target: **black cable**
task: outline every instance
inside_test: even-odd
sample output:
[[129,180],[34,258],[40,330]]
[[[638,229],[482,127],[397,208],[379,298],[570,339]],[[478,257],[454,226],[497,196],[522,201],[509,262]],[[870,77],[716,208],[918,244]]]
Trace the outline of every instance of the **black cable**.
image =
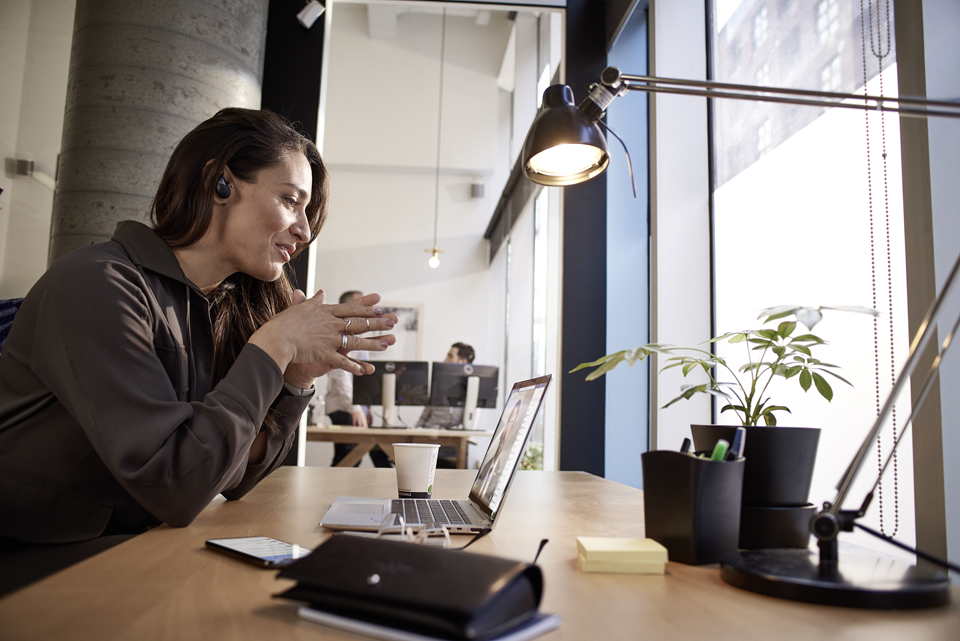
[[942,567],[947,568],[955,572],[960,573],[960,566],[932,555],[913,548],[895,540],[873,529],[858,523],[854,523],[854,526],[859,528],[895,546],[915,554],[919,557]]
[[457,550],[463,550],[465,549],[481,538],[487,535],[492,530],[488,529],[476,534],[469,542],[462,546],[458,548],[451,548]]
[[620,142],[624,149],[625,153],[632,185],[634,198],[637,198],[637,193],[632,164],[629,152],[623,140],[601,120],[597,120],[597,124],[603,127],[603,129],[611,134]]
[[543,549],[549,540],[545,538],[541,540],[539,545],[538,550],[532,563],[534,565],[535,565]]

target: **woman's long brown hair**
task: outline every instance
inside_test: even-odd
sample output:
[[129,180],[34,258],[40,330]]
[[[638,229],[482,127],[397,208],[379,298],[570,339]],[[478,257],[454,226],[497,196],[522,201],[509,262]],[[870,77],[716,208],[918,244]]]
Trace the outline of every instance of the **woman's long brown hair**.
[[[312,174],[311,197],[305,211],[311,233],[308,243],[298,243],[294,256],[299,255],[317,236],[327,216],[329,179],[316,146],[282,117],[269,111],[231,108],[222,110],[187,134],[174,150],[159,185],[151,210],[154,231],[172,247],[184,247],[197,242],[209,228],[212,219],[216,181],[227,166],[239,180],[255,183],[260,170],[279,164],[286,153],[301,153],[308,160]],[[209,295],[213,324],[214,359],[213,371],[217,381],[225,375],[252,334],[272,317],[292,304],[293,285],[285,269],[280,278],[271,282],[261,281],[241,272],[227,278]],[[271,432],[276,431],[276,423],[268,416],[265,423]]]

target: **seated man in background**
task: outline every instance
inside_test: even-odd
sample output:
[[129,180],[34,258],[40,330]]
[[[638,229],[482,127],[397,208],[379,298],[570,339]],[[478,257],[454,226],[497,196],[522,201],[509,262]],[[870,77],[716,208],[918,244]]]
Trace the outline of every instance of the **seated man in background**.
[[[426,406],[423,411],[415,427],[445,429],[459,428],[462,423],[464,411],[462,407],[442,407]],[[451,346],[443,362],[452,363],[472,363],[475,357],[475,352],[472,346],[459,342]],[[440,449],[437,468],[454,468],[456,459],[456,448],[451,446],[445,446]]]
[[[372,417],[369,407],[364,405],[354,405],[352,401],[353,393],[353,375],[345,371],[339,370],[328,375],[328,388],[325,400],[325,408],[332,425],[344,425],[367,428],[372,424]],[[393,467],[387,454],[377,445],[368,453],[375,467]],[[336,443],[334,447],[334,457],[330,465],[335,466],[356,446],[352,444]],[[350,303],[363,297],[362,292],[351,290],[343,293],[340,298],[341,304]],[[362,354],[360,358],[365,358],[367,354]],[[353,466],[360,466],[359,462]]]

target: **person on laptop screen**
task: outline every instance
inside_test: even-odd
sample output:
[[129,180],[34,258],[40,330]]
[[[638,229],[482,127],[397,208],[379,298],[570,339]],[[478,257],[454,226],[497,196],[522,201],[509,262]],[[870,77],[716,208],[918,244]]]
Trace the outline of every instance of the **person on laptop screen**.
[[485,500],[489,502],[497,485],[498,480],[502,474],[508,457],[503,455],[504,450],[510,448],[516,440],[522,424],[521,417],[521,410],[524,398],[520,397],[515,403],[508,413],[505,428],[501,433],[495,446],[493,457],[488,457],[481,467],[478,477],[480,484],[478,492]]
[[328,212],[328,176],[316,146],[283,118],[266,110],[224,109],[188,133],[174,150],[153,199],[150,226],[134,221],[121,221],[110,241],[74,250],[53,264],[24,299],[0,358],[0,553],[28,544],[60,544],[142,532],[163,522],[186,527],[219,494],[237,500],[280,464],[292,443],[299,418],[313,395],[313,379],[338,368],[359,376],[375,368],[348,356],[352,350],[382,351],[396,341],[392,334],[363,339],[365,331],[389,331],[399,319],[377,309],[377,293],[344,305],[326,305],[322,290],[310,299],[291,285],[287,263],[317,238]]

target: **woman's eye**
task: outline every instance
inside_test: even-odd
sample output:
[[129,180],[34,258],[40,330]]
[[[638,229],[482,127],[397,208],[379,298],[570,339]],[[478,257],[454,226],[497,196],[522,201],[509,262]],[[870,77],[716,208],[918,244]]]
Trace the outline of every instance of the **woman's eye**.
[[285,200],[292,206],[296,206],[298,203],[297,199],[293,197],[287,196],[289,197],[285,197]]

